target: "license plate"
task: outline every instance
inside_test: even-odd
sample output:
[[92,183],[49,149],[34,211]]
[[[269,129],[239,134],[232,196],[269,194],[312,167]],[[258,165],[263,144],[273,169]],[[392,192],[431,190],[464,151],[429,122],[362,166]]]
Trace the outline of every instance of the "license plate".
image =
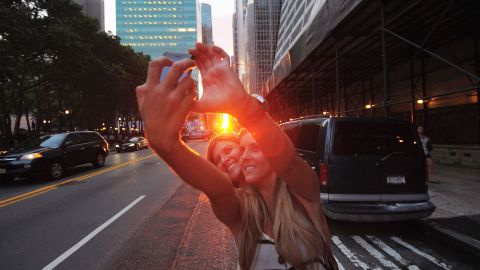
[[0,174],[6,174],[6,169],[4,168],[0,168]]
[[387,184],[398,185],[406,184],[406,181],[404,176],[387,176]]

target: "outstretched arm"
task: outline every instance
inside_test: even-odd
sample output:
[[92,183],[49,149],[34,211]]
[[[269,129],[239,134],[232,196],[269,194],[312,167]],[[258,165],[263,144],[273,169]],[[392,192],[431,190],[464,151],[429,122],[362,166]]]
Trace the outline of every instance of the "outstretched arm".
[[[180,76],[188,69],[194,66],[194,61],[187,59],[173,63],[165,56],[150,62],[146,82],[136,88],[137,99],[139,108],[144,124],[145,133],[150,146],[185,182],[205,193],[209,198],[216,216],[231,229],[235,227],[239,218],[239,202],[229,179],[214,166],[185,145],[180,139],[179,132],[193,104],[195,94],[193,80],[188,76],[179,81]],[[162,69],[166,66],[172,66],[167,76],[160,82],[160,76]]]
[[194,110],[201,112],[224,112],[235,116],[243,126],[251,132],[277,174],[286,182],[295,194],[308,201],[319,203],[320,185],[315,173],[306,162],[299,158],[290,140],[271,117],[261,109],[260,104],[246,92],[238,78],[228,64],[228,55],[221,49],[215,46],[211,47],[198,43],[195,48],[189,51],[195,58],[203,78],[204,96],[194,104]]

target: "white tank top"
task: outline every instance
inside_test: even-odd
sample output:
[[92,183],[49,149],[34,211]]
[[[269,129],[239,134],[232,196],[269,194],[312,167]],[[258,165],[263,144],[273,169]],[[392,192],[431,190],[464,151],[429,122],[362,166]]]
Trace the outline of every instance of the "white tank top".
[[[266,234],[262,232],[261,237],[257,245],[257,249],[251,268],[253,270],[291,270],[295,269],[292,265],[288,264],[277,252],[274,240]],[[314,262],[313,264],[315,268],[313,269],[325,270],[324,266],[319,262]],[[241,269],[239,265],[237,265],[237,269]]]

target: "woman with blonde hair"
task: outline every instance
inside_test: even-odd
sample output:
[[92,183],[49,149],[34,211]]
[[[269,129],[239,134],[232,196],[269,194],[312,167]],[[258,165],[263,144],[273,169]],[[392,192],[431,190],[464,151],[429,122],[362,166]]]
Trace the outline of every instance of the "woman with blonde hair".
[[[196,60],[187,59],[173,63],[167,58],[163,57],[150,62],[146,83],[136,88],[137,99],[149,145],[160,157],[166,161],[185,182],[205,193],[209,199],[214,213],[218,219],[230,229],[236,241],[239,254],[239,265],[241,269],[338,269],[331,251],[330,240],[327,224],[322,212],[320,197],[320,184],[314,171],[298,155],[288,138],[257,101],[246,93],[241,83],[229,65],[228,55],[219,48],[197,44],[194,49],[188,50]],[[249,131],[240,135],[240,164],[245,182],[240,188],[234,189],[228,175],[186,146],[179,138],[179,130],[190,111],[230,113]],[[196,100],[193,81],[188,76],[179,81],[180,75],[196,64],[202,74],[204,93],[200,100]],[[165,66],[172,66],[166,78],[160,81],[160,73]]]
[[218,135],[211,139],[208,145],[206,158],[216,166],[220,170],[228,175],[232,182],[233,186],[237,188],[244,183],[244,179],[243,175],[242,170],[239,163],[240,153],[239,137],[238,134],[231,132],[233,133],[226,133]]

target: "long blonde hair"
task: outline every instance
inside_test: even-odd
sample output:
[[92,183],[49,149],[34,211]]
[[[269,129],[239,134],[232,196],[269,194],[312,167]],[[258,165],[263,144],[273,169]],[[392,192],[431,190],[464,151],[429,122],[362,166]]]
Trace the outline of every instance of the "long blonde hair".
[[313,259],[320,258],[325,266],[328,261],[328,256],[331,251],[322,234],[323,228],[317,229],[309,218],[302,205],[291,196],[293,196],[287,185],[284,181],[277,178],[274,197],[274,209],[270,214],[259,192],[253,186],[246,186],[237,191],[242,207],[242,223],[238,238],[239,262],[241,269],[250,269],[252,263],[257,249],[257,244],[261,234],[266,226],[272,226],[273,230],[273,237],[275,241],[277,251],[282,258],[297,269],[314,269]]

